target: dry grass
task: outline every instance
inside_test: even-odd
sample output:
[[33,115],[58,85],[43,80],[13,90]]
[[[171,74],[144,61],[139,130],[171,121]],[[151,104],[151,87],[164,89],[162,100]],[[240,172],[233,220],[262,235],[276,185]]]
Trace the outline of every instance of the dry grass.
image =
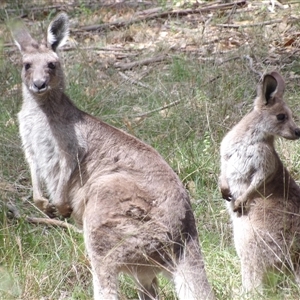
[[[81,26],[102,22],[111,22],[119,17],[130,18],[140,7],[118,8],[114,7],[90,8],[83,0],[80,7],[65,6],[71,18],[71,46],[78,45],[75,49],[61,52],[64,61],[68,84],[67,92],[80,108],[140,138],[157,149],[178,174],[190,190],[209,278],[219,299],[241,299],[240,292],[241,283],[239,262],[233,246],[230,223],[217,187],[219,168],[219,144],[225,133],[251,108],[259,76],[252,71],[247,55],[253,59],[253,68],[262,73],[275,69],[279,70],[287,80],[286,99],[296,115],[300,115],[298,103],[300,68],[297,52],[299,48],[299,23],[293,21],[299,14],[299,5],[294,4],[284,10],[276,7],[274,14],[269,11],[267,5],[250,1],[247,8],[178,18],[158,19],[104,32],[90,32],[80,31]],[[91,277],[81,235],[64,230],[31,225],[21,220],[17,221],[8,217],[6,206],[2,205],[0,209],[0,299],[90,299],[92,294]],[[21,150],[16,116],[21,103],[19,54],[11,43],[10,35],[5,26],[0,23],[0,31],[5,46],[0,57],[0,78],[1,100],[0,127],[0,201],[14,203],[24,215],[40,215],[29,203],[31,197],[29,172]],[[7,4],[6,13],[0,12],[1,19],[29,12],[25,20],[32,33],[41,34],[56,11],[40,1],[36,4],[44,9],[35,11],[25,10],[28,4],[16,3]],[[300,290],[289,277],[273,275],[264,298],[257,295],[258,299],[297,299]],[[297,142],[288,142],[280,140],[278,145],[283,158],[296,180],[300,180],[298,157],[299,147]],[[122,72],[130,78],[146,86],[137,85],[124,79],[116,68],[118,64],[161,54],[167,55],[164,61]],[[133,299],[137,297],[131,281],[126,277],[121,277],[121,299]],[[218,24],[230,23],[247,25],[282,18],[281,23],[264,26],[243,27],[238,29],[217,27]],[[175,299],[172,288],[168,282],[161,278],[163,299]],[[177,100],[177,105],[150,114],[141,119],[138,115],[163,107]]]

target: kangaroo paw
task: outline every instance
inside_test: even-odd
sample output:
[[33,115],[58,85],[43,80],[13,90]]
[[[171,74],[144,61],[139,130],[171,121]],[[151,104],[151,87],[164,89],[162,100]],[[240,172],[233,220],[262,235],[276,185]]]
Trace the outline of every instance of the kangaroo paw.
[[61,205],[56,205],[56,208],[59,214],[60,215],[65,218],[69,218],[70,217],[72,213],[72,209],[70,205],[68,204],[65,204]]

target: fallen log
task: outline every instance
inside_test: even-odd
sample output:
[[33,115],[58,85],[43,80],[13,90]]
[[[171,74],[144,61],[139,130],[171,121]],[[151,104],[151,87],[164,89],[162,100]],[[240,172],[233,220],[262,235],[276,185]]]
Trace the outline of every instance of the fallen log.
[[247,4],[247,0],[241,0],[243,1],[238,1],[230,3],[226,3],[208,6],[202,8],[196,9],[173,9],[165,11],[161,11],[152,13],[147,13],[144,15],[140,12],[137,18],[126,21],[119,20],[109,23],[84,26],[77,30],[81,31],[102,31],[107,29],[118,28],[128,26],[139,22],[146,21],[158,18],[162,18],[175,17],[185,16],[191,14],[199,14],[206,13],[218,10],[226,10],[238,7],[243,7]]

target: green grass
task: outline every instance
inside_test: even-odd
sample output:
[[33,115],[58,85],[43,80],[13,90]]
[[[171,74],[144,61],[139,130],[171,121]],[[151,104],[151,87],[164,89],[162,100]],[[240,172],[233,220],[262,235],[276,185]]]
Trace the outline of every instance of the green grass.
[[[194,24],[177,20],[171,24],[173,34],[179,34],[184,28],[188,40],[197,42],[198,52],[192,53],[168,49],[174,40],[159,41],[156,48],[146,48],[140,52],[135,44],[131,49],[139,54],[134,59],[155,55],[155,51],[168,52],[168,59],[162,63],[138,68],[125,74],[129,76],[144,75],[140,81],[148,85],[150,89],[125,82],[111,62],[118,60],[112,54],[80,49],[85,43],[85,37],[79,32],[72,32],[72,36],[79,42],[79,49],[61,53],[67,77],[67,93],[80,108],[101,119],[136,136],[156,148],[178,174],[190,192],[209,280],[212,284],[218,299],[244,299],[240,294],[241,282],[239,260],[234,249],[230,221],[217,187],[219,168],[219,146],[223,136],[252,107],[258,76],[251,71],[247,60],[242,59],[242,55],[251,55],[256,63],[254,67],[261,72],[279,69],[287,80],[286,98],[296,115],[300,116],[299,106],[300,80],[297,76],[292,77],[290,73],[299,74],[299,58],[288,53],[278,54],[269,57],[270,45],[282,33],[277,25],[273,28],[274,36],[270,35],[270,28],[261,27],[247,28],[236,31],[214,29],[220,41],[228,41],[227,36],[237,36],[246,43],[226,54],[221,51],[208,49],[206,43],[211,38],[207,33],[197,36],[190,30],[195,29]],[[18,220],[10,218],[5,205],[0,205],[0,299],[92,299],[92,280],[81,234],[70,232],[61,228],[51,228],[29,224],[23,219]],[[14,47],[1,47],[0,70],[1,109],[0,115],[0,203],[13,202],[23,215],[40,215],[30,203],[31,199],[30,175],[22,151],[18,133],[17,114],[21,106],[20,73],[20,56]],[[264,295],[256,299],[296,299],[300,291],[291,278],[283,275],[271,275]],[[296,180],[300,180],[299,143],[279,140],[277,144],[282,157]],[[98,34],[92,33],[88,45],[93,46],[93,35],[99,35],[94,44],[108,46],[114,45],[114,38],[124,42],[123,36],[137,32],[138,24],[133,27]],[[136,299],[137,295],[132,280],[122,274],[120,286],[121,299]],[[101,19],[101,10],[94,11],[82,2],[83,10],[74,9],[68,12],[74,21],[83,22],[85,17],[90,18],[95,14]],[[169,300],[176,299],[172,285],[166,279],[160,278],[163,299]],[[37,10],[36,18],[31,27],[32,31],[41,33],[40,20],[46,25],[50,15],[54,15],[53,10],[47,17]],[[176,106],[150,114],[141,120],[138,115],[166,105],[175,101],[180,101]],[[148,40],[147,30],[154,30],[161,23],[142,23],[145,45]],[[254,14],[245,12],[235,15],[236,21],[252,20]],[[18,15],[27,4],[15,1],[11,6],[15,10],[12,14]],[[259,21],[268,19],[267,11],[262,7],[256,11]],[[228,15],[216,14],[211,24],[224,23]],[[0,24],[5,42],[10,42],[10,36],[6,28]],[[6,15],[1,12],[0,18],[5,21]],[[299,6],[293,6],[294,12]]]

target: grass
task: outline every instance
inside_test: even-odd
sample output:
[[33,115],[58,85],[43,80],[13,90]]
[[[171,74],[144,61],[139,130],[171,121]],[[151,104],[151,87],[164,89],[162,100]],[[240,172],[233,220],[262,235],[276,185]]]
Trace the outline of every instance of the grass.
[[[136,136],[156,148],[177,173],[190,191],[208,276],[219,299],[241,299],[240,292],[241,281],[239,261],[234,249],[229,218],[217,187],[219,168],[219,146],[223,136],[252,106],[258,78],[251,70],[243,55],[249,55],[255,59],[255,68],[261,72],[279,69],[287,80],[286,98],[293,111],[299,116],[298,100],[300,82],[299,75],[299,59],[289,51],[274,51],[274,42],[280,43],[283,32],[277,24],[272,27],[252,27],[235,30],[218,29],[212,25],[226,22],[230,12],[226,11],[222,14],[215,14],[211,26],[203,30],[201,21],[196,26],[191,22],[178,19],[164,22],[160,20],[102,33],[91,33],[84,36],[81,32],[72,31],[72,37],[78,41],[79,46],[77,50],[62,52],[67,80],[67,93],[80,108],[105,121]],[[32,225],[23,220],[16,220],[10,217],[5,204],[0,207],[0,299],[92,299],[92,284],[88,261],[85,253],[82,235],[65,230]],[[1,47],[0,66],[1,111],[0,119],[0,203],[13,202],[23,215],[40,215],[30,203],[31,199],[30,175],[22,151],[18,131],[17,116],[21,103],[19,54],[14,47]],[[136,69],[126,72],[127,76],[140,78],[150,89],[128,83],[121,77],[114,65],[119,59],[117,54],[94,50],[81,50],[81,46],[117,47],[118,43],[131,50],[127,52],[121,47],[117,52],[123,52],[130,59],[129,53],[136,53],[134,60],[161,52],[168,53],[168,59],[162,63]],[[258,295],[256,299],[296,299],[300,291],[291,278],[282,274],[271,276],[263,298]],[[296,180],[300,180],[298,143],[279,140],[277,144],[282,157]],[[81,10],[74,8],[68,12],[73,21],[83,25],[107,13],[113,16],[113,8],[90,9],[82,1]],[[245,21],[257,22],[271,18],[268,10],[261,6],[254,13],[242,11],[234,16],[236,22]],[[121,299],[136,299],[137,295],[132,281],[126,276],[121,275]],[[37,10],[31,18],[31,32],[42,33],[41,21],[46,27],[48,20],[55,14],[52,10],[47,18]],[[160,277],[163,299],[175,299],[172,284]],[[136,116],[179,100],[178,104],[168,109],[153,113],[143,119]],[[196,51],[178,51],[183,38],[195,44]],[[9,13],[11,17],[26,9],[26,4],[17,2],[10,5],[15,11]],[[0,25],[4,44],[10,41],[9,33],[4,25]],[[168,39],[159,40],[161,30],[168,32]],[[292,5],[293,13],[299,12],[299,5]],[[7,15],[0,13],[0,19],[6,20]],[[210,42],[213,36],[218,37],[218,42]],[[133,38],[132,42],[123,42],[129,37]],[[143,34],[139,33],[139,25],[143,30]],[[288,15],[290,10],[281,12]],[[45,12],[50,12],[45,5]]]

